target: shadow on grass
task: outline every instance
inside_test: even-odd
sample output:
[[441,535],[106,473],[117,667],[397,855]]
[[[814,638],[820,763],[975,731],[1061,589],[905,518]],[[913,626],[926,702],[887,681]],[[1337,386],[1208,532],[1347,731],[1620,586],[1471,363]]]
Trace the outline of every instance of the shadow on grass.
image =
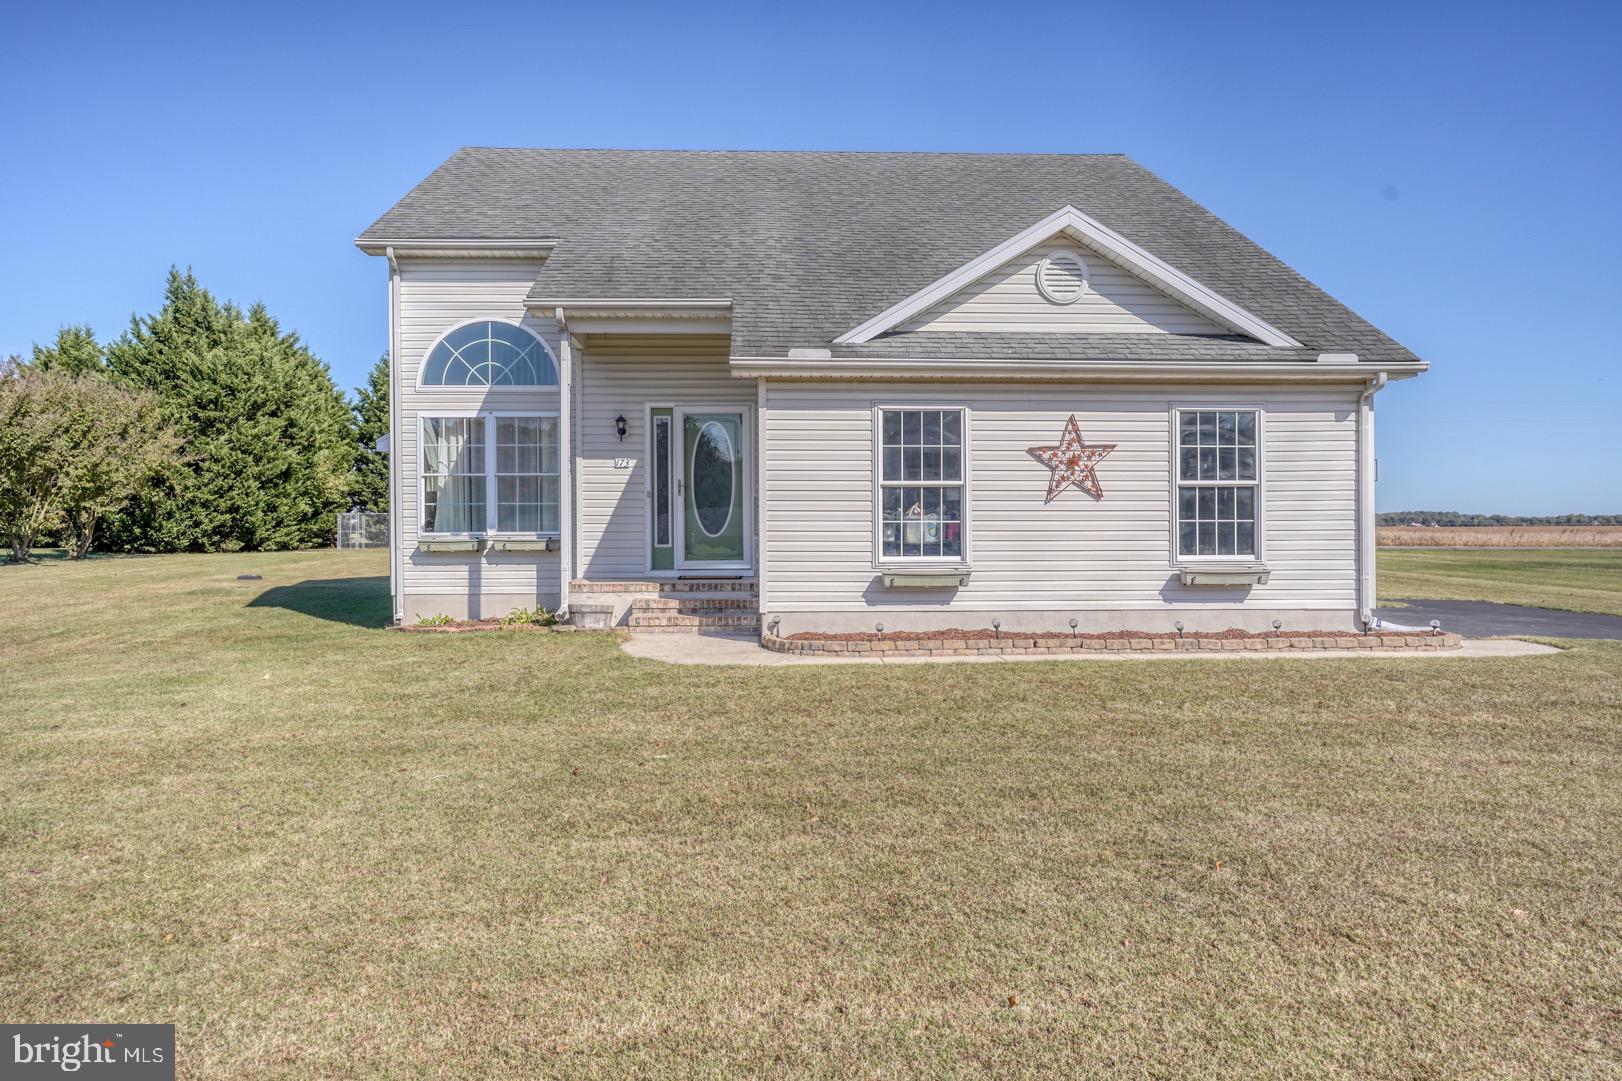
[[324,620],[372,629],[385,627],[392,617],[387,576],[310,579],[296,584],[268,588],[248,603],[249,608],[279,608]]

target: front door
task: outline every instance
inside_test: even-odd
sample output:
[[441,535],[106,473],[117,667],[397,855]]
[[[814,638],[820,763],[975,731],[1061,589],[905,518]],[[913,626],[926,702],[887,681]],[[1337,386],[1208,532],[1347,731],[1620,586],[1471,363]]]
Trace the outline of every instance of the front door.
[[676,463],[677,493],[681,509],[677,566],[682,569],[748,569],[749,509],[746,412],[738,409],[692,409],[675,409],[682,451]]

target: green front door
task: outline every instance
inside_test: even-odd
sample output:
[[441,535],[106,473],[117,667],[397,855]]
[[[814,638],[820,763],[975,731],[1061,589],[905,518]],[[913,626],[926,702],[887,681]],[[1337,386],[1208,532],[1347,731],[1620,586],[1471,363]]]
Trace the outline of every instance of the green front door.
[[736,411],[681,412],[682,447],[681,478],[683,565],[715,564],[745,566],[745,519],[747,470],[745,461],[743,413]]

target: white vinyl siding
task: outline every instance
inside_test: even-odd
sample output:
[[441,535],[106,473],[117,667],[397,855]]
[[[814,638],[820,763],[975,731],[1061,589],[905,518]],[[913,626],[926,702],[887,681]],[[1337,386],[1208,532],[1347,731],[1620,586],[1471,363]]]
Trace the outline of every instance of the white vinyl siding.
[[[1010,261],[903,324],[903,331],[1029,332],[1131,334],[1139,333],[1212,334],[1231,333],[1139,278],[1079,244],[1045,244]],[[1073,302],[1057,304],[1043,296],[1037,287],[1037,268],[1046,254],[1065,250],[1079,252],[1089,271],[1089,289]]]
[[[498,616],[521,601],[555,606],[559,601],[559,554],[544,552],[425,553],[419,549],[420,509],[421,418],[466,415],[476,413],[557,414],[558,388],[419,387],[419,371],[430,349],[448,330],[476,319],[494,319],[520,324],[540,337],[556,357],[560,345],[554,322],[530,317],[522,303],[542,265],[535,260],[407,260],[400,262],[398,383],[401,415],[394,450],[400,464],[399,489],[394,493],[400,515],[403,555],[401,594],[406,612],[471,610]],[[492,599],[481,606],[480,596]]]
[[[579,578],[602,579],[646,576],[649,572],[649,523],[652,510],[651,471],[645,458],[648,441],[645,429],[648,405],[753,407],[756,395],[754,383],[730,377],[727,341],[725,337],[673,335],[659,340],[594,335],[588,349],[575,351],[576,436],[579,456],[574,488],[579,526],[577,549]],[[615,419],[624,415],[628,430],[623,442],[615,432]],[[753,561],[755,546],[753,536],[745,538],[745,555]],[[616,468],[617,459],[629,460],[627,468]],[[677,430],[673,435],[678,447],[682,436]],[[678,517],[673,528],[682,528]]]
[[[1265,413],[1264,552],[1272,578],[1244,594],[1181,585],[1174,556],[1172,407],[1232,403],[1232,388],[955,384],[950,397],[966,406],[971,425],[968,512],[974,530],[971,580],[950,598],[950,611],[1088,610],[1163,611],[1176,606],[1344,610],[1355,609],[1356,392],[1350,389],[1269,389],[1246,393]],[[875,588],[873,472],[875,405],[909,400],[916,386],[876,384],[817,385],[768,382],[764,390],[766,487],[771,494],[762,521],[772,611],[871,611],[876,598],[889,610],[942,612],[943,598]],[[1115,442],[1118,448],[1098,466],[1102,500],[1071,490],[1043,505],[1049,473],[1026,449],[1055,442],[1072,412],[1088,442]]]

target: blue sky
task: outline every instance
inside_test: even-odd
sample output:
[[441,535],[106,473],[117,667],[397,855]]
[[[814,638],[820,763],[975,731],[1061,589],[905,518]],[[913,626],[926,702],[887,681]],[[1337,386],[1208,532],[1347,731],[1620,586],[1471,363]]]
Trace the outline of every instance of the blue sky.
[[326,4],[316,6],[20,5],[8,15],[7,83],[0,132],[0,353],[23,352],[67,322],[88,321],[105,338],[156,305],[168,265],[190,265],[215,293],[245,303],[261,298],[353,387],[386,344],[385,269],[350,244],[360,230],[459,145],[1125,152],[1136,157],[1432,362],[1434,371],[1379,396],[1380,509],[1433,508],[1505,513],[1622,512],[1622,339],[1613,328],[1622,299],[1622,9],[1617,5],[1213,4],[807,5]]

